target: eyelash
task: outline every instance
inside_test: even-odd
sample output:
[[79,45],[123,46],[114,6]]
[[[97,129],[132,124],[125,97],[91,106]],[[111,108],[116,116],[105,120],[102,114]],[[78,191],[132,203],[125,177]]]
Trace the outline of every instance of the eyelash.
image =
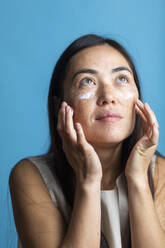
[[[116,80],[120,78],[121,80],[121,78],[125,78],[127,82],[125,83],[129,83],[129,78],[125,75],[119,75],[121,76],[116,76],[118,77],[114,80],[118,81]],[[80,82],[81,85],[83,81],[83,80],[87,80],[88,82],[88,80],[93,82],[94,83],[95,83],[94,80],[87,77],[85,78],[83,78]]]
[[129,78],[125,75],[121,75],[117,77],[117,79],[120,78],[125,78],[128,84],[129,80]]
[[84,80],[89,80],[93,82],[94,84],[94,80],[87,77],[85,78],[83,78],[80,82],[81,85],[83,81]]

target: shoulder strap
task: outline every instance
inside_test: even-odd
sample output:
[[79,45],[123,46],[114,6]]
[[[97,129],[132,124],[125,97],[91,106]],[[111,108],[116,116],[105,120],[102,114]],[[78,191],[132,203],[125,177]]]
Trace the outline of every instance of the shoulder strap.
[[45,160],[41,157],[43,156],[36,156],[32,157],[28,157],[27,159],[29,159],[38,169],[45,183],[50,194],[52,200],[63,216],[67,222],[69,221],[70,211],[71,211],[65,199],[64,195],[60,186],[58,180],[55,176],[51,171]]

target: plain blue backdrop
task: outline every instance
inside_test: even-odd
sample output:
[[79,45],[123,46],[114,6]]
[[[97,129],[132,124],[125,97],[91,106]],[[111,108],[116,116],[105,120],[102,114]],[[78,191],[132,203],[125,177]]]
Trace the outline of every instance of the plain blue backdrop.
[[9,173],[14,164],[24,157],[41,154],[47,151],[49,144],[49,135],[47,109],[47,97],[50,79],[55,64],[58,58],[65,48],[75,39],[82,35],[89,33],[94,33],[115,39],[123,44],[133,56],[141,81],[143,100],[149,103],[156,115],[160,126],[160,133],[158,149],[161,153],[165,153],[164,145],[165,135],[164,127],[165,125],[164,105],[165,95],[164,64],[165,50],[164,46],[165,42],[165,22],[164,18],[165,4],[165,0],[101,0],[72,0],[68,1],[46,0],[31,0],[27,1],[19,0],[0,0],[0,7],[0,112],[1,116],[0,123],[0,168],[1,172],[0,189],[0,247],[16,247],[17,237],[12,215],[12,211],[8,185],[8,179]]

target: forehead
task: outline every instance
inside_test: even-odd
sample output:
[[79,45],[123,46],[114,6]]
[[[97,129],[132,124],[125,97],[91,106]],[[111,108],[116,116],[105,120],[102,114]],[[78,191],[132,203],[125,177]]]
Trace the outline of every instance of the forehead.
[[78,70],[84,68],[90,68],[102,71],[108,69],[106,70],[111,71],[109,70],[118,66],[126,66],[131,70],[130,66],[125,58],[118,50],[107,44],[102,44],[104,45],[99,45],[87,48],[84,49],[73,56],[70,61],[68,67],[68,73],[71,74],[75,73]]

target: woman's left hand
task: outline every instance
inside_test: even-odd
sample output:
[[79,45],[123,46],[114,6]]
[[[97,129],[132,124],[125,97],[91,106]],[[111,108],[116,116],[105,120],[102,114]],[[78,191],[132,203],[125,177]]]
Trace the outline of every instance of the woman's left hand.
[[147,175],[148,168],[151,161],[152,157],[156,150],[158,144],[159,132],[159,126],[155,115],[147,103],[144,104],[138,99],[136,103],[135,104],[135,109],[137,114],[139,115],[143,122],[144,126],[144,130],[143,135],[138,141],[133,148],[127,161],[125,169],[125,174],[127,178],[133,178],[146,177]]

